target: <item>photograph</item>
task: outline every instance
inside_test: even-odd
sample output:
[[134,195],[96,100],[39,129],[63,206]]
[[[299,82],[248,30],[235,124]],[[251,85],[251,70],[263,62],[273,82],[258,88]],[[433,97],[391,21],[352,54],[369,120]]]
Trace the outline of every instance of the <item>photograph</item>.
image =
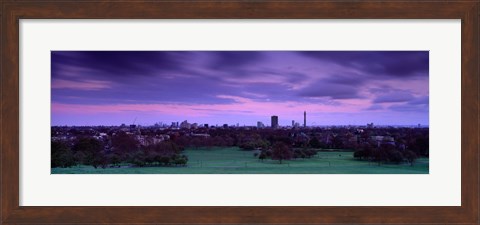
[[429,51],[357,51],[286,51],[280,50],[226,51],[67,51],[50,51],[51,61],[51,174],[429,174]]

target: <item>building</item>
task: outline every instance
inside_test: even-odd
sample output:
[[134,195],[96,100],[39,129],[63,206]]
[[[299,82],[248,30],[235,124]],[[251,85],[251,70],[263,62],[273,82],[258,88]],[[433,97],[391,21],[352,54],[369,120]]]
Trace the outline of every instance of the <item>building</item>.
[[292,127],[296,126],[295,125],[295,120],[292,120]]
[[304,111],[304,127],[306,127],[306,111]]
[[271,117],[271,127],[274,128],[278,128],[279,124],[278,123],[278,116],[274,116],[276,115],[272,116]]
[[172,122],[172,123],[171,127],[174,128],[178,128],[179,126],[179,122]]
[[190,129],[191,128],[191,124],[187,122],[189,121],[186,120],[184,121],[180,124],[180,127],[183,129]]
[[377,143],[377,147],[381,147],[379,146],[383,143],[386,144],[395,145],[395,139],[393,137],[389,136],[371,136],[371,139]]
[[266,126],[262,123],[264,122],[258,121],[257,124],[257,128],[263,128]]

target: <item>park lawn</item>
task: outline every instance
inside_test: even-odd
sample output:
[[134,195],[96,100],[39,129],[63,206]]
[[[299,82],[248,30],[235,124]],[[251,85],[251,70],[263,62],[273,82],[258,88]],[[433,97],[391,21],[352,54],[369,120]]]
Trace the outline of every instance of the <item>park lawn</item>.
[[189,158],[187,166],[157,167],[135,167],[95,169],[91,166],[80,166],[69,168],[52,168],[52,174],[429,174],[429,165],[428,158],[419,158],[413,167],[408,164],[394,165],[396,164],[385,164],[379,165],[373,162],[355,160],[352,152],[320,151],[314,158],[308,159],[285,160],[280,165],[279,161],[267,159],[262,162],[258,158],[254,157],[252,151],[243,151],[236,147],[223,148],[219,147],[208,148],[188,149],[184,152]]

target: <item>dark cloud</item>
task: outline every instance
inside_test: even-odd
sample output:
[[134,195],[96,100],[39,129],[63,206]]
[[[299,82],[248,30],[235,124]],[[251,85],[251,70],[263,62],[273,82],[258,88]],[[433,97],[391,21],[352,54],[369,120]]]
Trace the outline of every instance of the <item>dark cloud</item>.
[[377,95],[380,94],[384,94],[390,91],[395,90],[397,90],[388,85],[379,85],[379,86],[372,88],[368,89],[370,93]]
[[362,75],[354,73],[345,73],[343,74],[333,74],[326,77],[320,79],[299,91],[299,96],[310,97],[328,97],[332,99],[346,99],[363,98],[359,94],[360,88],[361,90],[366,81]]
[[427,96],[419,96],[421,97],[416,97],[409,101],[404,103],[399,104],[395,104],[389,107],[389,109],[394,110],[392,111],[408,112],[428,112],[429,106],[429,97]]
[[381,94],[374,99],[373,102],[376,103],[386,103],[401,102],[405,102],[410,101],[414,99],[414,97],[410,92],[406,91],[391,91],[391,92],[383,94]]
[[429,103],[429,96],[420,96],[422,97],[418,97],[410,101],[409,100],[409,104],[414,105],[428,105]]
[[213,59],[211,63],[210,68],[216,70],[223,70],[227,69],[231,70],[233,69],[238,70],[237,73],[239,75],[244,75],[249,73],[244,73],[245,66],[252,63],[257,63],[263,59],[262,52],[258,51],[213,51],[207,53],[212,56],[209,57]]
[[387,108],[393,111],[404,112],[428,112],[428,106],[424,105],[414,105],[406,103],[402,103],[404,104],[396,104],[389,107]]
[[[292,100],[293,101],[300,101],[300,99],[292,93],[289,89],[287,84],[281,83],[256,82],[256,83],[246,85],[235,89],[237,91],[237,95],[240,94],[248,98],[253,99],[257,101],[271,101],[280,102]],[[258,96],[253,96],[247,93],[254,93]],[[241,94],[246,93],[248,94]]]
[[[75,89],[67,88],[52,89],[52,101],[66,101],[77,104],[102,104],[111,103],[116,104],[134,101],[145,103],[173,102],[196,103],[228,103],[230,99],[218,99],[215,95],[226,94],[233,94],[231,89],[222,84],[221,78],[210,74],[197,72],[191,61],[197,57],[198,52],[128,51],[52,51],[52,82],[63,80],[70,82],[82,82],[86,80],[103,81],[108,81],[112,88],[107,88],[95,90],[79,88]],[[69,99],[63,96],[70,96]],[[76,96],[79,98],[71,98]]]
[[320,80],[299,91],[299,95],[305,97],[328,97],[334,99],[347,99],[360,98],[359,93],[359,87],[354,87],[356,86],[328,82],[324,80]]
[[364,75],[353,73],[349,73],[347,74],[335,74],[331,75],[328,77],[323,79],[323,81],[328,83],[344,85],[353,86],[364,84],[367,80]]
[[385,109],[384,108],[384,107],[380,105],[376,104],[374,104],[369,107],[364,110],[372,111]]
[[89,76],[96,77],[100,74],[103,79],[120,79],[124,77],[151,75],[156,75],[160,72],[173,72],[184,71],[188,68],[184,62],[188,62],[194,53],[190,52],[158,51],[51,51],[52,63],[52,78],[65,76],[64,72],[75,72],[81,70],[88,70],[89,73],[82,73],[82,79]]
[[[383,108],[382,103],[400,103],[390,106],[390,110],[410,112],[416,110],[428,109],[428,96],[414,97],[410,90],[400,91],[387,85],[407,79],[415,79],[419,76],[428,76],[428,52],[295,52],[261,51],[53,51],[51,55],[52,59],[52,84],[60,81],[64,83],[52,89],[52,101],[73,104],[134,104],[165,103],[188,104],[225,104],[234,103],[233,99],[217,97],[222,94],[247,98],[259,102],[284,102],[288,101],[340,106],[337,99],[351,99],[366,98],[360,94],[368,90],[375,97],[371,99],[374,104],[365,110],[378,110]],[[318,62],[306,58],[337,65],[318,68]],[[84,87],[70,88],[75,84],[80,84]],[[295,89],[307,83],[307,88]],[[97,85],[89,88],[88,85]]]
[[177,76],[173,79],[158,77],[144,77],[141,79],[134,78],[129,81],[122,82],[116,81],[115,87],[96,91],[88,90],[66,89],[52,89],[52,100],[56,101],[67,100],[63,96],[81,96],[81,98],[72,99],[68,99],[68,102],[78,104],[99,104],[114,103],[112,104],[129,103],[133,100],[142,103],[163,103],[167,102],[188,103],[229,103],[233,101],[229,99],[222,99],[215,97],[218,95],[234,95],[236,91],[227,86],[223,85],[207,77],[183,77]]
[[326,62],[328,62],[347,67],[356,69],[363,72],[376,76],[408,77],[415,76],[428,76],[429,66],[429,51],[303,51],[298,54],[308,57]]
[[284,73],[287,81],[288,82],[291,84],[297,84],[306,80],[307,78],[308,80],[308,76],[303,73],[295,72],[286,72],[288,73]]

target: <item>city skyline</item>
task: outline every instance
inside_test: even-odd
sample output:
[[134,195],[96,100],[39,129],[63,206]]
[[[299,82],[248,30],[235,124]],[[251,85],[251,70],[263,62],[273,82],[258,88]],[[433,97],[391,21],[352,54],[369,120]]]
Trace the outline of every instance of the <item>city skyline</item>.
[[145,125],[187,120],[203,124],[235,124],[255,126],[258,121],[269,124],[272,115],[278,115],[279,126],[288,126],[293,119],[303,125],[305,110],[308,114],[307,126],[338,125],[363,125],[370,123],[381,125],[428,125],[429,88],[428,81],[428,51],[181,51],[177,52],[167,51],[51,51],[52,71],[52,117],[51,125],[109,125],[130,124],[136,119],[136,124]]

